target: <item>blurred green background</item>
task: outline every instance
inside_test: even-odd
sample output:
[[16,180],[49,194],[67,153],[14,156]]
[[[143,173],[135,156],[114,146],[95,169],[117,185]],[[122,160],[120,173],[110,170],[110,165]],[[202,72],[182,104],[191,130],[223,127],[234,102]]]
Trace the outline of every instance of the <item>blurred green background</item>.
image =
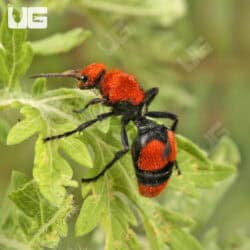
[[[168,15],[160,16],[165,10],[160,8],[163,1],[144,1],[148,4],[159,5],[159,15],[147,13],[143,8],[144,4],[136,0],[127,2],[119,1],[76,1],[69,5],[69,1],[44,1],[36,4],[49,4],[48,30],[33,30],[28,33],[31,41],[42,38],[54,33],[65,31],[80,26],[92,31],[92,36],[82,45],[68,53],[54,56],[35,56],[29,75],[41,72],[59,72],[73,68],[80,68],[91,62],[104,62],[110,67],[121,68],[136,75],[139,81],[145,89],[155,86],[160,86],[159,98],[152,104],[152,109],[168,110],[179,114],[180,120],[179,132],[192,140],[211,153],[222,135],[229,135],[238,145],[242,160],[238,167],[239,171],[238,177],[219,203],[207,224],[199,228],[195,233],[199,237],[210,228],[218,227],[219,240],[222,245],[226,242],[233,247],[236,232],[242,232],[243,238],[248,236],[248,245],[250,250],[250,200],[249,196],[250,188],[250,159],[249,155],[250,147],[249,139],[250,125],[250,117],[248,112],[250,93],[250,34],[249,30],[250,16],[250,1],[244,0],[202,0],[176,1],[176,20],[171,20]],[[31,175],[33,160],[33,139],[16,146],[10,146],[0,145],[0,197],[2,197],[9,183],[11,171],[15,169]],[[57,88],[62,86],[73,87],[74,81],[49,81],[49,88]],[[20,115],[14,111],[0,114],[12,124],[16,122]],[[27,78],[23,80],[25,90],[31,89],[31,80]],[[128,7],[130,2],[137,6],[134,12]],[[28,7],[31,1],[13,1],[17,4],[27,3]]]

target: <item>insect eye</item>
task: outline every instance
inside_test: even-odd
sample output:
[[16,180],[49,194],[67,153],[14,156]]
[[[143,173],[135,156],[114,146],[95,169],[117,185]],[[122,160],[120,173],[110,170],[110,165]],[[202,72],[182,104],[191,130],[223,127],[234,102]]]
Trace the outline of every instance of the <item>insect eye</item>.
[[88,81],[88,77],[86,75],[82,75],[81,78],[82,83],[83,82],[87,82]]

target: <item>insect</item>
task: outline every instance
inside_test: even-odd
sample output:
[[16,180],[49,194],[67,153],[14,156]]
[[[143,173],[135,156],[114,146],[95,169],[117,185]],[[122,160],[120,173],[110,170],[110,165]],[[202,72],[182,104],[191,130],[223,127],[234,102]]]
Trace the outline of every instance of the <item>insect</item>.
[[[123,148],[115,154],[113,158],[103,169],[100,173],[91,178],[83,178],[81,182],[89,182],[94,181],[104,175],[107,170],[111,168],[116,161],[117,161],[129,151],[129,145],[126,127],[130,121],[133,121],[137,128],[137,136],[132,145],[132,155],[140,193],[144,196],[149,197],[157,196],[166,186],[175,166],[178,174],[181,174],[176,159],[176,144],[174,134],[178,124],[178,120],[177,115],[168,112],[148,111],[148,107],[158,93],[158,88],[152,88],[146,91],[143,90],[134,76],[117,69],[107,70],[105,65],[100,63],[95,63],[87,66],[81,70],[71,70],[60,73],[56,73],[40,74],[32,76],[32,78],[47,77],[60,77],[73,78],[77,80],[78,89],[99,89],[102,97],[90,100],[82,109],[73,111],[77,113],[82,113],[90,106],[100,103],[111,108],[111,111],[100,114],[94,119],[83,123],[74,129],[64,133],[44,138],[44,142],[62,138],[84,130],[98,121],[102,121],[112,116],[121,116],[121,140]],[[147,118],[166,118],[172,120],[174,124],[169,128],[158,124],[153,120]]]

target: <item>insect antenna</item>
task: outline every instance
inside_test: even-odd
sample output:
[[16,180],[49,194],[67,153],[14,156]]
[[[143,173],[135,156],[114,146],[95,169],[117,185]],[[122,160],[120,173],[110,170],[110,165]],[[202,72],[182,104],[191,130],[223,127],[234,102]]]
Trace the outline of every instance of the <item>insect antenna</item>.
[[42,73],[30,76],[30,78],[34,79],[35,78],[43,78],[41,77],[48,78],[73,78],[79,80],[81,80],[81,77],[80,70],[70,70],[60,73]]

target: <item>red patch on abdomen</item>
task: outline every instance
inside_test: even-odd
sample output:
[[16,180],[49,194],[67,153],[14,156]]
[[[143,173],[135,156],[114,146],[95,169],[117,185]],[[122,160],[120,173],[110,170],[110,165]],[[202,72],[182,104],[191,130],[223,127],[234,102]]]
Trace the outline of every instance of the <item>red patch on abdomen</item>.
[[[169,141],[170,145],[170,150],[171,148],[170,155],[167,157],[162,157],[164,149],[166,145],[166,144],[161,141],[155,139],[150,141],[143,147],[142,147],[139,158],[137,163],[139,169],[149,171],[154,171],[159,170],[166,166],[168,162],[174,162],[176,158],[176,153],[177,149],[173,131],[168,130],[167,133],[167,137]],[[168,178],[165,182],[156,186],[150,186],[139,183],[138,184],[140,194],[146,197],[154,197],[160,194],[164,188],[165,188],[169,180]]]
[[169,159],[172,163],[173,162],[176,160],[177,147],[175,139],[174,132],[170,130],[168,130],[167,135],[171,148],[171,153],[169,157]]
[[164,158],[162,157],[163,151],[165,147],[165,143],[162,142],[158,140],[152,140],[146,144],[141,150],[140,155],[138,161],[138,168],[142,170],[153,171],[158,170],[164,167],[168,162],[168,161],[167,157]]
[[132,75],[127,74],[119,70],[110,70],[104,77],[102,81],[101,82],[101,91],[104,96],[108,97],[109,101],[112,103],[114,103],[122,101],[127,101],[133,104],[133,105],[137,105],[143,101],[144,99],[144,92],[140,87],[135,77]]
[[168,182],[168,179],[167,181],[157,186],[147,186],[143,184],[139,183],[138,184],[140,194],[146,197],[154,197],[160,194],[162,191],[166,186]]

